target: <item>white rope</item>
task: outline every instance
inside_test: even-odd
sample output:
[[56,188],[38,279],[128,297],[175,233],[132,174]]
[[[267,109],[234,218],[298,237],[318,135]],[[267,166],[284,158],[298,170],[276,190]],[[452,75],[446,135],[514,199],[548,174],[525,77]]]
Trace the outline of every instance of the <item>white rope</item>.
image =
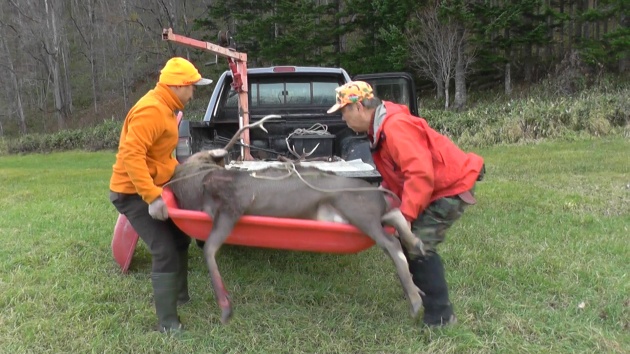
[[219,169],[224,169],[224,168],[218,165],[208,165],[207,167],[200,170],[194,173],[170,180],[161,187],[165,187],[172,183],[196,176],[200,174],[205,173]]
[[399,197],[394,193],[390,190],[378,187],[343,188],[330,190],[328,189],[322,189],[315,186],[306,181],[303,177],[297,170],[295,164],[291,162],[287,162],[279,166],[271,166],[272,168],[281,169],[287,169],[287,174],[279,176],[280,177],[263,176],[258,175],[254,172],[250,173],[251,177],[259,179],[274,180],[280,180],[288,178],[292,175],[295,174],[305,185],[314,190],[325,193],[355,192],[372,191],[378,191],[392,195],[398,202],[401,202]]
[[[328,131],[326,125],[320,123],[316,123],[307,129],[301,128],[296,129],[285,138],[285,140],[288,151],[294,151],[289,144],[289,139],[294,135],[322,135],[320,136],[328,135],[332,135]],[[318,144],[315,148],[311,153],[317,148]]]

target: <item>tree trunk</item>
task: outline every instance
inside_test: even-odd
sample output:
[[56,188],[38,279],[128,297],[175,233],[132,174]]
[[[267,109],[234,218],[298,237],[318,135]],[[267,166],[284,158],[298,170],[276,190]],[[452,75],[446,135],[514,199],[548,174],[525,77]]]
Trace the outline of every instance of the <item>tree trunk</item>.
[[444,85],[445,105],[445,109],[446,111],[449,107],[450,101],[449,88],[450,82],[450,78],[449,78],[445,80]]
[[[623,54],[622,52],[619,61],[618,68],[620,73],[624,73],[630,69],[630,51],[626,50]],[[630,28],[630,16],[624,15],[626,14],[620,13],[619,23],[621,28]]]
[[[505,49],[505,57],[506,61],[504,75],[504,88],[506,96],[511,96],[512,91],[511,72],[512,51],[509,47]],[[505,29],[505,36],[508,40],[510,38],[510,34],[509,29]]]
[[562,54],[563,58],[566,52],[567,54],[571,52],[573,48],[574,41],[575,13],[574,9],[576,5],[570,1],[567,5],[568,9],[568,13],[567,36],[567,47],[565,53]]
[[[533,62],[532,58],[533,48],[531,41],[528,39],[526,39],[526,42],[522,44],[523,67],[524,75],[524,81],[528,83],[532,83],[532,73],[533,69],[532,68]],[[532,21],[530,16],[524,16],[523,22],[527,28],[532,28]]]
[[18,118],[18,122],[20,133],[23,135],[27,134],[27,129],[21,95],[20,88],[20,80],[18,80],[14,72],[13,75],[14,81],[16,100]]
[[60,43],[62,64],[63,75],[62,80],[63,106],[63,110],[64,120],[70,118],[73,112],[73,107],[72,92],[70,83],[69,70],[69,61],[67,57],[67,53],[69,53],[67,39]]
[[436,91],[436,99],[439,100],[443,99],[444,97],[444,84],[442,80],[437,80],[436,83],[437,86]]
[[[162,9],[162,13],[167,17],[168,27],[172,28],[175,31],[182,33],[182,30],[177,28],[176,8],[171,0],[157,0]],[[171,56],[179,56],[179,51],[182,47],[169,42],[170,53],[171,51]],[[158,14],[157,22],[161,24],[161,16],[162,15]]]
[[[182,6],[181,11],[184,33],[186,33],[186,35],[190,37],[192,34],[192,26],[189,25],[189,23],[187,15],[187,4],[188,4],[186,0],[180,0],[179,3]],[[185,53],[185,57],[189,59],[190,59],[190,50],[188,47],[184,47]]]
[[[564,20],[561,20],[561,24],[558,28],[559,35],[559,39],[557,51],[557,58],[562,58],[564,55],[565,32],[565,28],[566,24]],[[560,0],[559,3],[559,10],[560,14],[564,15],[565,13],[564,0]],[[553,43],[553,39],[552,37],[552,41]]]
[[7,56],[7,64],[9,71],[11,82],[13,86],[12,90],[15,94],[15,99],[16,109],[18,117],[18,124],[20,133],[24,136],[27,132],[27,128],[26,125],[25,118],[20,90],[20,84],[14,68],[13,62],[6,40],[6,36],[0,36],[0,41],[5,52]]
[[65,128],[65,120],[63,116],[63,104],[60,80],[59,66],[57,61],[53,57],[49,56],[48,59],[48,64],[52,80],[53,94],[55,110],[54,112],[57,122],[58,130],[61,130]]
[[[603,22],[607,20],[605,20],[600,18],[594,22],[594,29],[595,37],[598,41],[602,39],[603,34],[601,31],[603,26]],[[605,4],[600,3],[603,1],[599,0],[595,0],[592,7],[598,11],[600,10],[598,9],[605,7]]]
[[91,69],[92,83],[92,91],[94,112],[98,114],[99,90],[98,67],[95,52],[95,43],[97,35],[97,26],[95,13],[94,4],[93,0],[86,1],[88,8],[88,16],[90,32],[89,51],[89,57]]
[[460,27],[458,30],[458,34],[460,43],[457,49],[457,58],[455,70],[455,90],[454,109],[458,111],[462,110],[465,107],[467,99],[466,86],[466,60],[465,56],[466,50],[466,41],[464,37],[464,30]]
[[524,80],[526,83],[530,83],[534,80],[532,78],[533,76],[533,67],[532,48],[532,43],[525,43],[523,49],[523,70]]
[[[589,22],[581,20],[581,39],[591,39],[590,26]],[[581,8],[580,15],[582,15],[588,11],[589,0],[581,0],[580,2],[580,6]]]
[[508,61],[505,66],[505,79],[504,83],[505,87],[505,93],[507,96],[511,96],[512,91],[511,72],[511,65]]
[[96,61],[92,51],[91,55],[92,55],[91,63],[92,85],[93,106],[95,114],[96,113],[98,113],[99,90],[98,87],[98,69]]
[[[125,43],[123,47],[123,51],[122,56],[124,59],[124,70],[121,75],[122,79],[122,88],[124,104],[126,110],[130,106],[129,101],[130,100],[128,90],[130,87],[130,80],[126,79],[131,72],[131,62],[130,58],[129,51],[131,40],[129,32],[129,25],[127,21],[125,21],[123,28],[124,29]],[[122,4],[123,14],[125,18],[129,18],[129,11],[128,0],[122,0]]]
[[52,78],[52,85],[55,110],[54,112],[57,122],[58,129],[61,130],[65,128],[64,108],[62,86],[61,78],[62,74],[60,69],[59,60],[60,49],[57,30],[57,22],[54,9],[49,3],[49,0],[44,0],[46,15],[47,17],[46,22],[48,35],[45,39],[44,55],[48,67],[49,77]]
[[[343,41],[344,35],[341,31],[337,31],[335,35],[333,45],[335,57],[335,66],[341,66],[341,56],[343,45]],[[339,0],[335,0],[336,2],[337,13],[342,13],[343,7],[343,1]],[[337,16],[335,19],[336,28],[340,28],[343,24],[341,16]]]

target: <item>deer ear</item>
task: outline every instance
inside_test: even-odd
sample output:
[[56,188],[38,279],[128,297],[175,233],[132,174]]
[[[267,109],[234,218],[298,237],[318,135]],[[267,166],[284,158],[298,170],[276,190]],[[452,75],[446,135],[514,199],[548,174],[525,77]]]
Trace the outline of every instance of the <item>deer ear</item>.
[[225,158],[228,154],[228,151],[224,149],[214,149],[207,152],[216,164],[224,167],[225,163]]

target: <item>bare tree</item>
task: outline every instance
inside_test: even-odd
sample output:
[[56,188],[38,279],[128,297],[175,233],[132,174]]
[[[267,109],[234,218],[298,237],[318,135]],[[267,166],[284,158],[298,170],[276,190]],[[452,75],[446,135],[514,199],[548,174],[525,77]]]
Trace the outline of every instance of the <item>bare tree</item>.
[[[80,122],[72,119],[73,97],[82,102],[90,102],[93,112],[103,114],[102,104],[118,109],[118,101],[127,108],[133,100],[132,95],[155,79],[167,56],[178,55],[190,57],[199,53],[182,46],[172,46],[169,51],[170,43],[162,41],[161,34],[163,28],[172,27],[177,33],[196,38],[203,37],[207,33],[195,32],[192,19],[202,17],[212,0],[123,0],[117,3],[105,0],[6,0],[0,2],[0,25],[3,31],[0,40],[0,111],[4,131],[39,132],[64,129]],[[93,124],[99,115],[82,115],[80,123]]]
[[467,100],[466,78],[469,73],[470,64],[474,61],[474,49],[469,44],[469,33],[461,23],[458,27],[459,43],[457,47],[457,58],[455,68],[455,98],[453,108],[456,110],[460,110],[465,107]]
[[91,88],[93,99],[93,103],[94,113],[98,112],[98,107],[100,87],[99,80],[99,65],[97,62],[97,48],[98,26],[96,18],[96,0],[83,0],[79,1],[75,0],[70,3],[70,19],[79,36],[81,42],[86,49],[79,51],[88,62],[90,66],[91,76],[92,81]]
[[[507,96],[511,96],[512,90],[512,83],[511,74],[512,70],[511,63],[513,60],[512,55],[513,49],[508,45],[505,49],[505,55],[506,61],[504,69],[504,91]],[[509,40],[510,38],[510,32],[507,27],[505,30],[505,38]]]
[[[445,109],[449,108],[450,99],[449,92],[450,83],[455,74],[458,56],[461,60],[460,80],[464,78],[466,63],[463,46],[465,38],[465,30],[454,22],[448,19],[440,21],[436,7],[431,7],[421,12],[416,12],[415,19],[421,25],[419,31],[408,30],[408,43],[411,56],[411,63],[420,75],[432,80],[438,89],[438,98],[440,90],[444,93]],[[460,48],[463,54],[459,57]],[[460,98],[464,97],[460,92]],[[463,81],[464,86],[465,90],[465,81]]]
[[[6,54],[6,64],[0,64],[8,70],[13,91],[14,95],[15,110],[17,115],[19,130],[21,134],[26,134],[27,130],[25,117],[22,102],[21,92],[20,87],[19,80],[18,76],[15,71],[12,58],[6,40],[6,36],[0,36],[0,43],[2,46],[2,48]],[[0,26],[0,30],[4,28],[4,26]]]
[[45,59],[49,73],[51,77],[53,86],[53,94],[55,106],[55,115],[57,119],[58,129],[64,129],[69,113],[63,100],[64,100],[62,68],[60,64],[62,57],[62,46],[59,26],[58,22],[57,13],[52,0],[44,0],[45,20],[45,33],[48,33],[43,38],[42,54]]
[[122,48],[122,57],[124,61],[124,70],[121,76],[123,99],[125,108],[130,107],[129,100],[129,93],[128,91],[131,85],[130,84],[131,80],[130,76],[131,68],[130,69],[131,62],[130,58],[131,58],[130,52],[132,47],[130,42],[131,38],[129,24],[130,13],[129,9],[128,0],[122,0],[123,20],[124,18],[123,24],[122,22],[124,36],[124,40],[123,45],[118,48]]
[[[623,73],[630,69],[630,51],[626,50],[625,53],[622,53],[618,63],[618,69],[620,73]],[[621,12],[619,16],[619,25],[621,28],[630,29],[630,16],[625,13]]]
[[[70,86],[67,81],[68,75],[66,68],[68,61],[66,54],[67,46],[65,33],[59,17],[63,12],[61,7],[63,3],[59,1],[44,0],[42,5],[41,1],[29,0],[18,1],[14,0],[9,0],[14,9],[18,14],[18,20],[15,21],[16,27],[24,44],[25,51],[38,63],[38,67],[41,71],[42,76],[38,78],[42,86],[42,91],[47,93],[47,87],[51,86],[54,105],[53,113],[56,119],[58,129],[62,129],[66,126],[66,122],[72,111],[72,97],[69,92]],[[41,102],[40,109],[47,113],[46,95]]]
[[[8,106],[12,106],[11,103],[13,103],[15,108],[10,110],[10,117],[14,111],[17,115],[17,119],[19,130],[21,134],[26,134],[27,130],[25,117],[22,100],[20,82],[20,78],[16,72],[12,55],[7,44],[9,31],[15,32],[14,28],[5,24],[3,19],[0,19],[0,30],[3,34],[0,38],[0,55],[3,51],[5,54],[5,58],[0,63],[0,67],[8,72],[10,80],[11,90],[7,90]],[[10,97],[12,93],[14,97]]]

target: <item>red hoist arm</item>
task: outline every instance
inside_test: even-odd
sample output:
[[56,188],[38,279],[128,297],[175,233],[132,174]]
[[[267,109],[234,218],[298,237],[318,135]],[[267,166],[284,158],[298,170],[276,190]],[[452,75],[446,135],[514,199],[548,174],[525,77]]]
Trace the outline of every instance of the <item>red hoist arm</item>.
[[[249,124],[248,99],[247,91],[248,87],[247,74],[247,54],[238,52],[215,44],[194,39],[173,33],[172,28],[163,29],[162,39],[170,41],[197,49],[204,50],[227,58],[229,66],[233,76],[232,86],[239,95],[239,105],[241,109],[242,119],[239,119],[239,125],[242,127]],[[241,150],[241,156],[243,160],[253,160],[249,148],[249,131],[245,130],[242,134],[242,141],[245,145]]]

